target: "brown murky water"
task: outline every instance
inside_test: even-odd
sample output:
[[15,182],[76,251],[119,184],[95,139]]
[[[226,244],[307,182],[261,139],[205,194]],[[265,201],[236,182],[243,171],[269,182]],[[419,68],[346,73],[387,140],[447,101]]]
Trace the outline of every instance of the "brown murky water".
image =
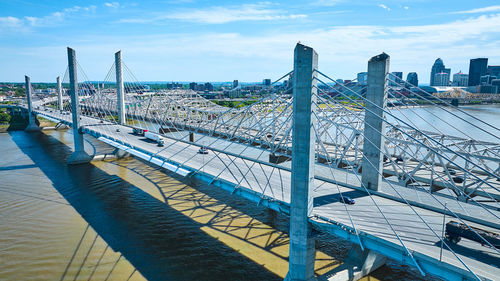
[[[280,215],[210,186],[195,182],[186,182],[133,158],[96,162],[86,165],[68,166],[64,163],[69,156],[72,134],[55,131],[40,133],[13,132],[0,135],[0,280],[283,280],[288,268],[288,251],[287,220]],[[316,272],[321,274],[331,270],[347,253],[349,245],[332,237],[320,235],[317,244]],[[364,280],[423,280],[402,266],[383,267]],[[113,149],[91,139],[99,154]]]

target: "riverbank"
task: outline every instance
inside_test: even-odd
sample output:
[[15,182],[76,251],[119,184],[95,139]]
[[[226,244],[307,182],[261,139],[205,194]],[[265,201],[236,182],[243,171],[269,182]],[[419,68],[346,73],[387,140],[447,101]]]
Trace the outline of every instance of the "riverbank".
[[[27,118],[17,115],[15,115],[10,118],[9,122],[5,123],[0,123],[0,133],[6,133],[10,131],[16,131],[23,130],[27,127],[28,123],[28,122]],[[41,117],[37,116],[36,120],[36,124],[41,127],[53,128],[58,124],[54,122]]]

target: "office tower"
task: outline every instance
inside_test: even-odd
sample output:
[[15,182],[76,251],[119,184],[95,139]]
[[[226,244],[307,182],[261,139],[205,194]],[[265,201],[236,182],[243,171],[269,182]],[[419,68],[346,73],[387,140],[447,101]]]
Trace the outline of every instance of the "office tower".
[[411,84],[407,86],[411,86],[418,87],[418,76],[416,72],[409,72],[407,76],[407,83]]
[[453,81],[452,85],[454,86],[463,87],[467,87],[468,85],[468,74],[465,74],[461,72],[460,72],[453,75]]
[[436,59],[432,67],[431,71],[430,82],[430,86],[435,86],[435,81],[434,83],[435,76],[436,74],[445,72],[445,66],[441,58],[437,58],[439,59]]
[[444,72],[440,72],[442,73],[436,73],[434,77],[434,86],[449,86],[450,77],[448,73]]
[[361,72],[357,74],[357,80],[359,85],[367,85],[367,77],[368,73],[366,72]]
[[496,66],[488,66],[487,70],[488,74],[495,77],[500,78],[500,66],[498,65]]
[[476,86],[480,84],[481,75],[482,76],[483,76],[487,74],[487,69],[488,59],[486,58],[478,58],[476,59],[472,59],[470,60],[469,71],[469,77],[468,86]]
[[391,74],[389,78],[390,79],[388,84],[390,85],[388,86],[398,86],[402,87],[404,83],[403,82],[402,75],[404,74],[401,72],[391,72],[392,76]]

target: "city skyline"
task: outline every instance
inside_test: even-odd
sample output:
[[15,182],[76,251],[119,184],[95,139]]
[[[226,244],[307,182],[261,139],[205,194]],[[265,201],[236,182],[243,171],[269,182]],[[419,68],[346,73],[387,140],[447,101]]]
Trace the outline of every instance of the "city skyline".
[[140,81],[261,81],[266,78],[277,79],[292,67],[292,50],[295,43],[300,41],[316,48],[321,59],[320,70],[341,79],[354,79],[357,73],[366,71],[366,62],[373,55],[384,51],[391,56],[391,70],[406,73],[417,72],[422,84],[429,84],[429,69],[435,59],[440,57],[453,72],[467,72],[470,58],[487,57],[494,66],[500,63],[500,6],[494,1],[458,1],[451,5],[426,1],[382,1],[378,2],[316,1],[302,2],[297,1],[283,2],[233,3],[229,4],[219,1],[169,1],[165,2],[89,1],[78,3],[48,1],[44,3],[16,1],[0,1],[0,59],[3,63],[0,72],[0,81],[21,82],[25,74],[29,74],[35,82],[53,82],[56,76],[62,76],[66,68],[65,47],[70,46],[75,48],[80,63],[91,80],[103,80],[113,61],[113,53],[121,48],[124,60]]

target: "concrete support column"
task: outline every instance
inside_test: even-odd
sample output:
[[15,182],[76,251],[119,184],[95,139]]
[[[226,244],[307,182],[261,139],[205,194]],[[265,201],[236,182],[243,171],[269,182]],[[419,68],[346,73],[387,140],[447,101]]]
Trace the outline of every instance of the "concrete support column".
[[36,123],[36,117],[33,113],[32,108],[32,92],[31,88],[30,77],[26,76],[25,77],[25,82],[26,94],[28,110],[28,125],[25,129],[25,131],[36,131],[40,130],[40,128]]
[[312,112],[312,103],[315,99],[315,80],[318,57],[317,53],[311,48],[299,43],[296,47],[294,53],[293,112],[292,153],[291,194],[290,217],[290,242],[289,271],[286,280],[301,281],[314,280],[315,242],[311,234],[312,230],[307,218],[311,215],[313,204],[312,192],[314,184],[315,134],[313,128],[315,121]]
[[62,91],[62,85],[60,77],[58,75],[57,80],[57,85],[58,103],[58,108],[61,112],[63,110],[63,106]]
[[368,275],[385,264],[387,259],[386,257],[373,251],[366,249],[363,251],[359,245],[354,245],[349,252],[347,257],[343,263],[324,275],[318,277],[318,281],[356,281]]
[[386,105],[387,97],[387,74],[389,70],[390,59],[389,55],[383,53],[377,56],[372,57],[368,63],[368,76],[367,83],[366,104],[364,132],[363,157],[362,162],[362,183],[367,189],[374,190],[378,190],[382,180],[383,162],[383,157],[382,153],[384,144],[384,139],[385,123],[382,121],[385,117],[384,109]]
[[117,95],[117,106],[118,120],[118,124],[123,125],[126,123],[125,114],[125,108],[124,93],[125,95],[124,87],[122,70],[122,66],[121,51],[119,51],[115,53],[115,65],[116,73]]
[[68,164],[75,164],[86,163],[91,160],[90,156],[84,151],[84,145],[83,134],[80,127],[80,110],[78,94],[78,87],[76,63],[76,55],[74,50],[68,47],[67,49],[68,55],[68,62],[70,82],[70,87],[69,91],[71,100],[72,118],[72,124],[74,140],[74,151],[69,160],[68,159]]

